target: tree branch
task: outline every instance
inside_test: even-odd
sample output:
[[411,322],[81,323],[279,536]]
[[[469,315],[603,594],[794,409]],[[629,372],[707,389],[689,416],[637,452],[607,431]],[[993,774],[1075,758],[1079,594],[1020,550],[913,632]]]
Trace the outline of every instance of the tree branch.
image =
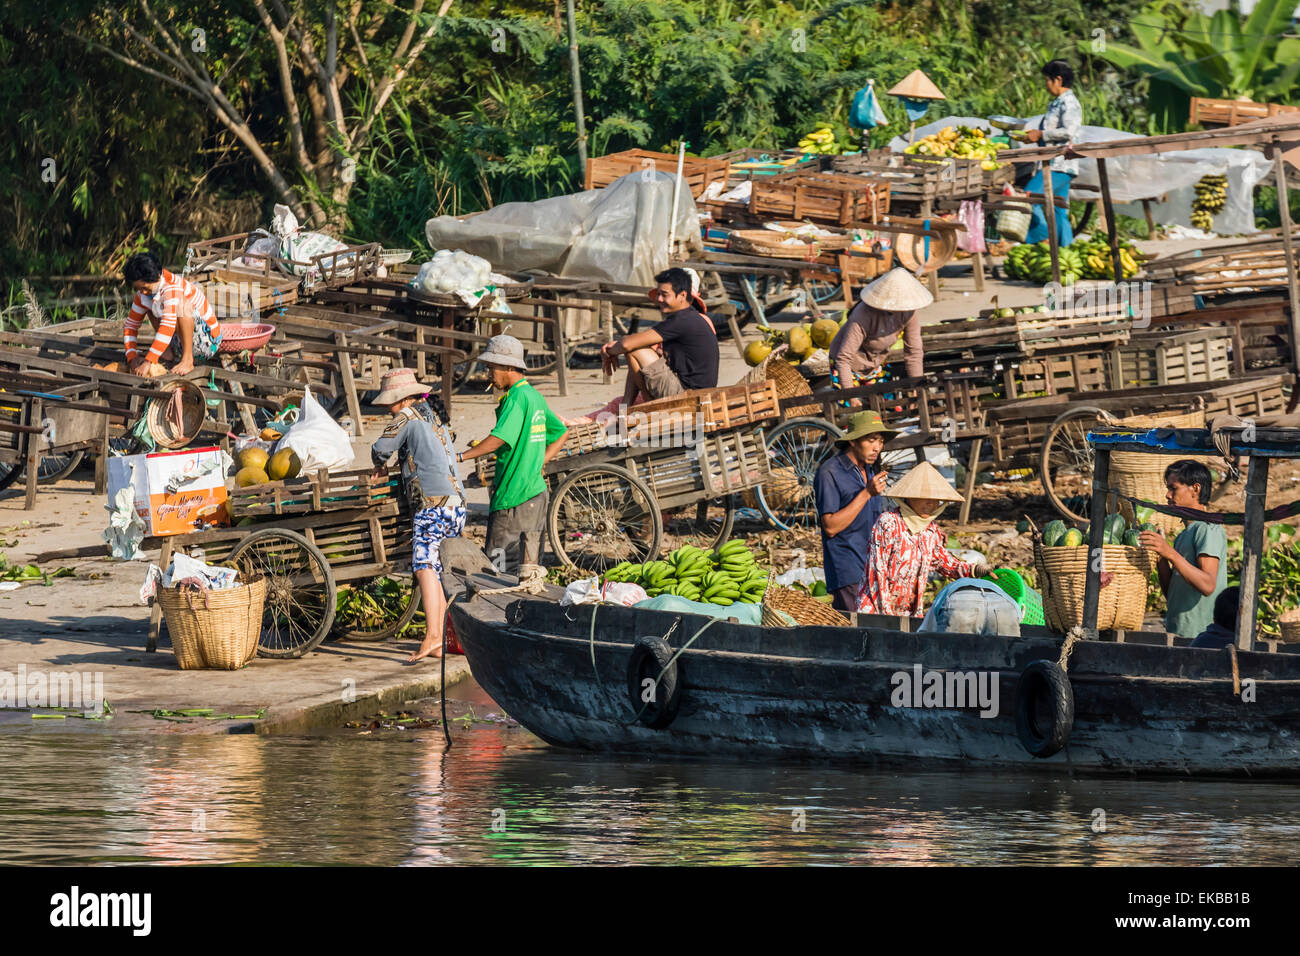
[[275,46],[282,95],[288,115],[292,149],[297,162],[306,173],[314,172],[315,165],[306,151],[300,114],[294,89],[292,72],[284,33],[278,28],[262,0],[253,0],[254,5]]
[[[358,131],[354,139],[354,148],[359,149],[366,141],[373,123],[383,111],[388,100],[414,64],[445,17],[454,0],[443,0],[434,20],[410,50],[405,62],[391,75],[384,79],[368,117]],[[407,30],[413,29],[415,13]],[[423,1],[417,0],[417,12]]]

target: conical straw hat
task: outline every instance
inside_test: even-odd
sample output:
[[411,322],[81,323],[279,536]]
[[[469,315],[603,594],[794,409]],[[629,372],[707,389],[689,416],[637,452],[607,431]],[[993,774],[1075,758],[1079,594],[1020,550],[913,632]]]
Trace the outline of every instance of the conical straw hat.
[[892,487],[886,490],[885,495],[895,499],[931,499],[960,502],[964,499],[944,478],[938,470],[928,462],[921,462],[911,469]]
[[947,99],[944,95],[921,69],[916,69],[887,92],[891,95],[900,96],[915,99],[927,99],[942,100]]
[[860,293],[861,301],[874,308],[884,311],[913,311],[927,306],[933,303],[933,295],[909,272],[903,268],[894,268],[862,289]]

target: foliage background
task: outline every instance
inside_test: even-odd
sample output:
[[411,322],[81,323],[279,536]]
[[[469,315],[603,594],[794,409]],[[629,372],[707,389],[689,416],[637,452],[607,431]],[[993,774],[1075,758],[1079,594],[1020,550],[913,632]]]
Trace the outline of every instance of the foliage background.
[[[1087,51],[1100,29],[1111,42],[1136,42],[1126,24],[1143,8],[1117,0],[1059,0],[1037,7],[1010,0],[875,3],[868,0],[585,0],[577,5],[586,114],[592,155],[635,146],[669,150],[684,138],[691,152],[707,155],[747,146],[791,145],[817,122],[831,122],[847,140],[846,112],[854,91],[872,77],[882,92],[915,68],[923,68],[947,95],[944,114],[1037,113],[1048,101],[1038,72],[1041,64],[1058,55],[1075,63],[1088,123],[1162,133],[1172,121],[1147,109],[1150,77],[1116,67]],[[87,47],[74,33],[114,43],[114,29],[101,0],[53,0],[45,5],[7,4],[0,28],[0,270],[11,289],[18,276],[114,271],[128,252],[151,244],[179,262],[186,241],[267,224],[272,195],[254,165],[199,102]],[[507,201],[529,200],[580,188],[563,6],[555,0],[499,3],[458,0],[357,163],[357,182],[346,207],[332,209],[341,236],[419,248],[429,215],[470,211]],[[171,0],[155,6],[172,23],[205,25],[212,62],[228,72],[227,89],[265,141],[288,151],[271,47],[248,0],[227,0],[216,14],[210,0]],[[881,145],[905,123],[900,106],[882,97],[892,125],[872,132],[869,145]],[[56,182],[41,181],[42,160],[55,159]],[[1165,16],[1178,17],[1178,4],[1161,4]],[[328,0],[302,0],[317,13]]]

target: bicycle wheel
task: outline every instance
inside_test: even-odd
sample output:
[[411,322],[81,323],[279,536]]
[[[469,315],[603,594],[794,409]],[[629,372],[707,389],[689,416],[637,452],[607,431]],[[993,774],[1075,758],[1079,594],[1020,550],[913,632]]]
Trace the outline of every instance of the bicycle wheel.
[[1047,430],[1040,452],[1039,474],[1045,493],[1056,510],[1067,520],[1087,522],[1090,515],[1075,513],[1066,502],[1081,495],[1087,500],[1091,498],[1094,463],[1094,451],[1085,438],[1090,430],[1113,421],[1109,413],[1096,406],[1081,405],[1061,413]]
[[715,549],[725,543],[731,534],[737,508],[736,496],[724,496],[703,501],[668,512],[665,519],[665,532],[685,539],[682,543],[691,544],[707,549]]
[[340,590],[339,603],[333,624],[333,631],[340,639],[361,642],[376,642],[386,640],[401,633],[412,620],[421,603],[421,594],[416,580],[383,576],[371,580],[344,585]]
[[756,490],[760,508],[774,526],[781,530],[805,529],[819,526],[813,483],[819,466],[836,452],[835,441],[844,433],[835,425],[821,418],[801,418],[779,424],[767,437],[767,446],[772,467],[772,477]]
[[238,543],[228,559],[246,581],[256,573],[267,577],[267,592],[258,649],[259,656],[271,658],[298,658],[317,647],[330,631],[337,607],[337,594],[333,574],[323,553],[303,536],[291,530],[272,528],[252,533]]
[[548,539],[553,551],[565,564],[599,572],[625,561],[641,563],[654,559],[662,546],[663,530],[662,516],[656,499],[646,483],[620,466],[602,464],[579,468],[567,476],[552,495],[548,512]]

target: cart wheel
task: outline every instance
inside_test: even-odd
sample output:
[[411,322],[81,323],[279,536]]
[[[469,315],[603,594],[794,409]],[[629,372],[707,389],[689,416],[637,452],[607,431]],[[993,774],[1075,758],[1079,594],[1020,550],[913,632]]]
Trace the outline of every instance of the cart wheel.
[[[421,593],[413,575],[410,580],[385,576],[363,583],[344,586],[344,605],[336,613],[333,626],[334,633],[344,640],[362,642],[376,642],[386,640],[401,633],[413,618],[421,603]],[[397,617],[389,623],[392,613],[401,610]]]
[[772,477],[757,489],[758,505],[771,523],[781,530],[807,529],[819,526],[813,485],[816,473],[821,464],[835,453],[835,442],[844,432],[835,425],[821,418],[800,418],[780,424],[768,434],[766,442],[771,462]]
[[547,375],[556,370],[557,366],[556,355],[554,351],[546,349],[532,349],[525,352],[525,363],[527,367],[526,375],[533,376]]
[[337,604],[336,586],[332,572],[322,552],[302,535],[286,529],[271,528],[252,533],[240,541],[227,560],[247,578],[251,574],[259,573],[265,576],[268,584],[258,649],[259,656],[274,658],[294,658],[302,656],[319,645],[331,629]]
[[696,503],[666,513],[665,531],[672,535],[692,539],[687,542],[706,549],[715,549],[725,543],[731,534],[737,508],[736,496],[730,495]]
[[21,462],[12,463],[0,462],[0,491],[5,490],[17,481],[24,470],[24,464]]
[[579,468],[566,477],[552,495],[548,511],[548,537],[552,550],[565,564],[601,572],[623,561],[641,563],[651,560],[659,553],[663,536],[663,522],[658,504],[648,485],[625,469],[614,465],[601,464]]
[[1066,503],[1069,498],[1081,495],[1090,500],[1094,461],[1093,449],[1086,440],[1087,433],[1098,426],[1113,422],[1112,416],[1101,408],[1089,405],[1079,405],[1060,414],[1048,429],[1041,448],[1039,471],[1044,491],[1057,511],[1068,520],[1087,522],[1090,516],[1074,512]]

